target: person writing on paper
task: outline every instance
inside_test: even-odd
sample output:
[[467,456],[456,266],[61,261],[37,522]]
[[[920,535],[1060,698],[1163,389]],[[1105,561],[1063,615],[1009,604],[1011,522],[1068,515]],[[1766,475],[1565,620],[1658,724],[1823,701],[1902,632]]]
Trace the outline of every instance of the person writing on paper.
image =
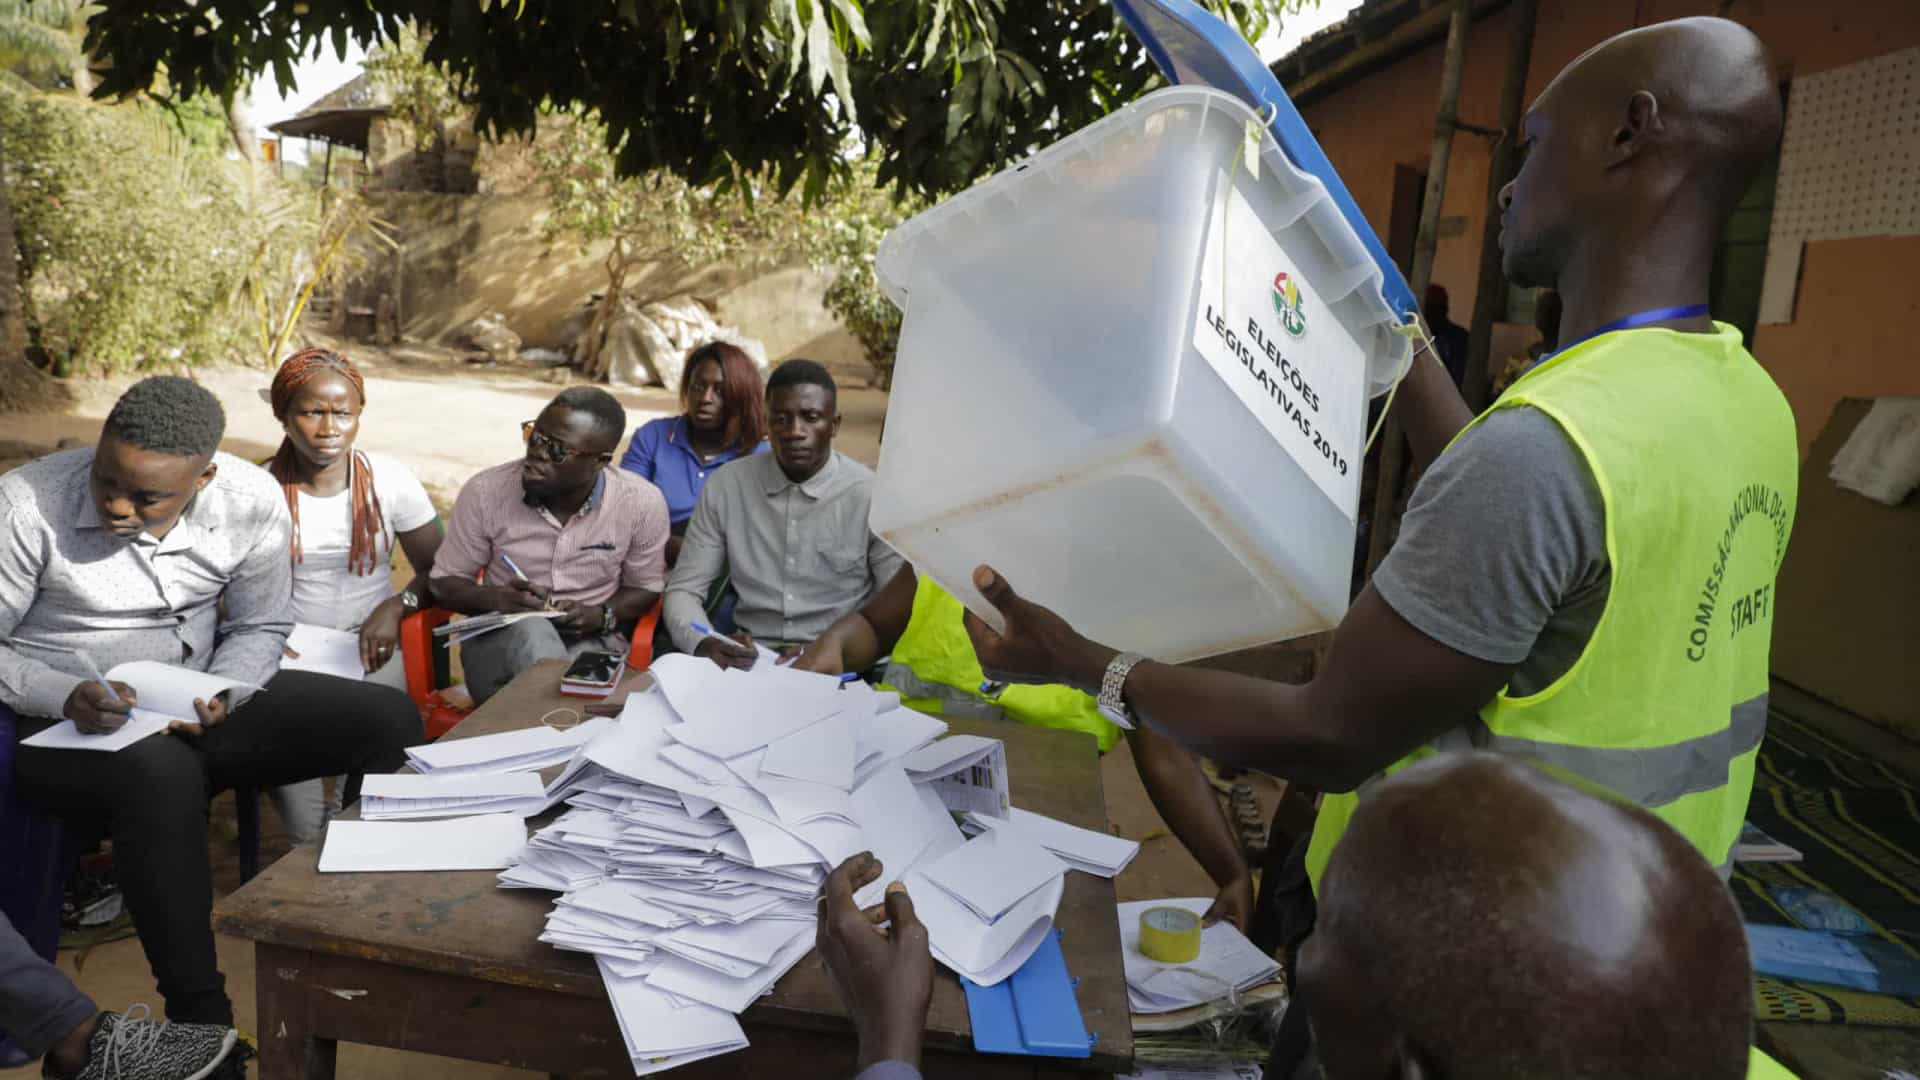
[[523,457],[485,470],[467,482],[454,504],[446,540],[434,563],[433,594],[440,605],[465,614],[555,611],[558,617],[528,619],[465,641],[461,647],[466,683],[476,703],[482,703],[535,662],[599,649],[624,656],[629,646],[621,628],[642,617],[659,596],[665,577],[664,551],[669,534],[668,507],[658,488],[627,471],[607,468],[626,428],[625,409],[605,390],[581,386],[562,391],[536,418],[521,425],[526,447]]
[[1750,1044],[1753,1027],[1752,974],[1740,912],[1715,870],[1680,833],[1645,809],[1578,790],[1515,758],[1468,751],[1423,761],[1382,780],[1359,806],[1321,878],[1320,924],[1301,952],[1297,1000],[1310,1000],[1318,1054],[1327,1080],[1508,1077],[1733,1080],[1789,1075]]
[[[1152,662],[1092,643],[986,566],[974,580],[1005,620],[1004,634],[969,616],[968,630],[985,671],[997,679],[1072,685],[1125,709],[1195,751],[1327,790],[1303,863],[1307,882],[1317,882],[1369,779],[1425,754],[1475,746],[1540,756],[1651,808],[1724,869],[1743,818],[1765,722],[1772,591],[1796,507],[1798,454],[1792,415],[1777,386],[1741,345],[1739,330],[1710,320],[1705,303],[1717,242],[1730,213],[1781,134],[1781,104],[1770,58],[1753,33],[1726,19],[1690,18],[1629,30],[1580,56],[1544,90],[1522,121],[1523,166],[1504,192],[1504,268],[1515,285],[1557,287],[1563,299],[1563,346],[1513,385],[1483,417],[1473,420],[1438,362],[1419,357],[1398,399],[1423,474],[1395,547],[1339,625],[1324,665],[1305,686]],[[1293,891],[1296,932],[1311,925],[1311,892]]]
[[637,428],[619,465],[656,485],[667,501],[672,531],[665,554],[669,568],[676,564],[686,528],[708,477],[726,463],[768,449],[764,386],[758,370],[744,350],[728,342],[717,341],[698,346],[688,355],[681,385],[682,415],[654,419]]
[[[810,642],[841,616],[858,607],[903,565],[898,555],[871,533],[867,522],[873,473],[831,447],[841,422],[834,379],[820,364],[796,358],[781,365],[768,379],[767,406],[773,446],[770,455],[751,455],[722,468],[707,481],[689,524],[681,556],[670,577],[663,615],[676,649],[709,658],[723,668],[750,668],[758,656],[752,640],[776,649]],[[731,640],[706,631],[705,603],[722,573],[729,574],[739,600],[733,616],[741,633]]]
[[66,718],[87,734],[118,730],[139,701],[131,685],[102,686],[88,672],[130,661],[155,661],[266,689],[194,702],[194,718],[174,721],[172,735],[145,738],[115,752],[15,746],[15,788],[24,801],[81,822],[106,825],[123,891],[171,1020],[227,1025],[233,1017],[213,948],[207,802],[212,793],[235,787],[273,787],[322,776],[393,771],[405,762],[404,748],[421,740],[420,716],[410,701],[386,688],[304,672],[277,670],[291,625],[290,517],[281,492],[266,471],[217,451],[225,418],[213,395],[187,379],[159,375],[136,383],[114,404],[96,447],[51,454],[0,477],[0,703],[17,714],[23,740]]
[[[373,680],[403,692],[405,684],[397,653],[401,619],[430,601],[429,574],[443,536],[437,514],[413,471],[397,459],[354,448],[366,399],[364,381],[346,356],[320,347],[294,353],[278,369],[269,388],[269,402],[286,435],[266,468],[280,485],[292,521],[292,616],[296,623],[359,633],[361,664]],[[295,843],[311,842],[338,806],[342,786],[337,778],[331,802],[321,779],[273,789],[271,794],[288,833]],[[405,589],[394,591],[390,566],[395,549],[404,550],[415,574]]]
[[[1094,736],[1103,754],[1117,741],[1122,729],[1101,713],[1093,697],[1067,686],[1010,686],[983,693],[984,676],[964,629],[962,604],[934,582],[905,565],[866,605],[836,622],[793,662],[797,669],[829,674],[866,670],[884,656],[890,657],[882,687],[900,692],[904,704],[933,715],[1003,718],[1034,726],[1080,731]],[[1155,806],[1175,834],[1202,865],[1219,890],[1206,922],[1224,918],[1245,932],[1253,910],[1251,875],[1237,840],[1197,759],[1167,737],[1141,727],[1125,732],[1136,768]]]

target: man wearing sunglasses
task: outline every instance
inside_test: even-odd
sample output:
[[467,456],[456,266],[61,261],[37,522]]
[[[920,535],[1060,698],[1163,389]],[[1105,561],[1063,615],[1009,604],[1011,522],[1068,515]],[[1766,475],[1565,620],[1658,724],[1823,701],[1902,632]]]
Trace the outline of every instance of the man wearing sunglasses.
[[524,620],[465,642],[461,651],[467,686],[477,704],[484,701],[533,663],[599,649],[625,655],[628,643],[621,632],[652,605],[665,584],[665,546],[670,530],[668,507],[658,489],[634,474],[607,467],[627,427],[624,409],[609,393],[590,386],[564,390],[534,420],[523,423],[524,457],[483,471],[465,484],[454,506],[444,542],[433,568],[435,597],[443,606],[465,614],[555,611],[554,617]]

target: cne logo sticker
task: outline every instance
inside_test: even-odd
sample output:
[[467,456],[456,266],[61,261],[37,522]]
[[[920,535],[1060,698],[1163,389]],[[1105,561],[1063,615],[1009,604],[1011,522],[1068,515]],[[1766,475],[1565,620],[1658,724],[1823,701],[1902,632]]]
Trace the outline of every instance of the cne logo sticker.
[[1284,270],[1276,274],[1273,284],[1273,304],[1285,330],[1292,338],[1301,338],[1307,330],[1303,300],[1297,281]]

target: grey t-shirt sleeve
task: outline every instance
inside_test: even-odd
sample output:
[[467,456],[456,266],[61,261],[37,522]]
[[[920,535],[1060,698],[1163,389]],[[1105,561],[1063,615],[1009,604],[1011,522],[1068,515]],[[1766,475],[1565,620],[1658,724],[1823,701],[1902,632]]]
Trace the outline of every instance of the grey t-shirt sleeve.
[[1422,479],[1409,502],[1398,539],[1373,578],[1373,587],[1385,602],[1422,633],[1460,652],[1493,663],[1519,665],[1533,655],[1556,615],[1584,604],[1608,579],[1604,500],[1582,455],[1556,421],[1534,408],[1519,406],[1496,411],[1455,443]]

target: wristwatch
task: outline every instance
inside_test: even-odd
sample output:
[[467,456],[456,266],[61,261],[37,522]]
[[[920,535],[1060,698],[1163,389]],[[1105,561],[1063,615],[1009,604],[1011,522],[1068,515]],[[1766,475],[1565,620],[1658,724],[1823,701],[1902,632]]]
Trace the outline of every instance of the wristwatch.
[[609,603],[602,605],[601,612],[603,623],[601,633],[613,633],[616,628],[616,616],[614,607]]
[[1105,717],[1117,725],[1130,730],[1134,728],[1131,711],[1124,702],[1123,693],[1126,680],[1132,669],[1146,658],[1140,654],[1123,652],[1115,656],[1106,668],[1096,700],[1097,709]]
[[400,601],[404,611],[410,613],[417,612],[421,606],[421,599],[411,588],[402,591],[400,595]]

